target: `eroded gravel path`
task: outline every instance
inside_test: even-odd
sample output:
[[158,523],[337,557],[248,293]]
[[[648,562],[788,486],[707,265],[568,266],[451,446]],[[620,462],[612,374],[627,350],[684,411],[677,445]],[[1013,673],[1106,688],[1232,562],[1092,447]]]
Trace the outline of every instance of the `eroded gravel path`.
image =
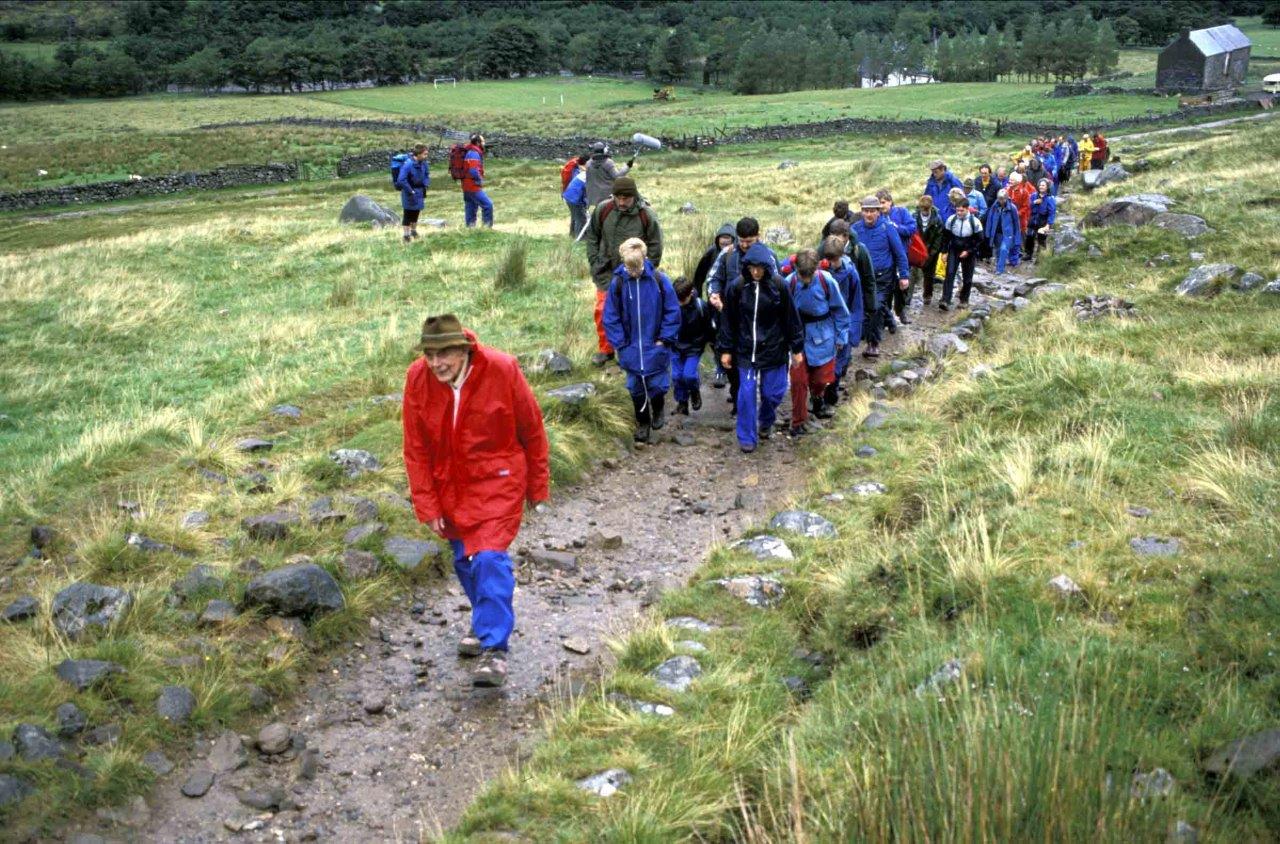
[[[245,767],[219,776],[203,798],[185,798],[179,789],[192,771],[204,767],[213,735],[198,744],[196,757],[160,781],[150,797],[147,818],[129,828],[97,830],[109,837],[158,842],[267,841],[413,841],[453,825],[483,784],[531,747],[546,703],[597,675],[609,664],[605,640],[623,632],[662,590],[683,584],[712,547],[783,508],[803,488],[805,463],[820,437],[807,438],[799,445],[778,434],[753,455],[742,455],[733,438],[725,391],[704,388],[705,409],[688,421],[674,416],[660,443],[610,461],[586,483],[556,492],[549,510],[529,518],[512,552],[518,555],[517,623],[505,689],[477,691],[470,686],[467,662],[455,656],[456,639],[468,629],[469,607],[451,577],[422,588],[371,622],[369,631],[318,673],[288,706],[261,721],[279,720],[304,737],[308,752],[265,757],[248,749]],[[914,324],[885,339],[883,361],[910,350],[957,316],[931,308],[920,315],[918,298]],[[275,789],[284,795],[286,808],[275,812],[256,811],[239,802],[238,789]],[[576,555],[576,565],[564,570],[532,553],[549,547]],[[314,755],[312,777],[300,776],[305,756]],[[567,638],[590,649],[586,655],[565,649]]]

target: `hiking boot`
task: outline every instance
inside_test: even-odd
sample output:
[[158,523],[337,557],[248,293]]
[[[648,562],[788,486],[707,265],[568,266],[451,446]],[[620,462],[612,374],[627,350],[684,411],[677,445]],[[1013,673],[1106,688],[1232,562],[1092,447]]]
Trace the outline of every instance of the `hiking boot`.
[[596,367],[601,367],[614,358],[614,353],[596,352],[591,359],[591,364]]
[[805,424],[803,423],[799,425],[790,427],[788,433],[789,437],[794,438],[798,438],[808,434],[808,430]]
[[747,454],[753,453],[756,449],[756,445],[740,445],[740,449],[742,453]]
[[407,234],[402,236],[403,243],[407,244],[411,243],[412,239],[411,235]]
[[897,330],[897,324],[895,319],[891,316],[885,320],[885,328],[890,335],[895,335]]
[[768,440],[772,437],[772,432],[771,428],[767,427],[761,427],[759,430],[759,438],[762,440]]
[[410,237],[413,239],[418,239],[420,235],[419,234],[416,230],[412,230],[410,233]]
[[718,370],[715,374],[712,384],[714,389],[722,389],[726,387],[728,383],[727,374],[724,370]]
[[678,402],[675,412],[678,415],[682,415],[689,416],[689,404],[688,400],[682,400]]
[[905,314],[899,317],[899,322],[903,325],[907,325],[912,324],[913,321]]
[[642,424],[638,424],[633,435],[633,441],[636,443],[649,443],[651,435],[651,426],[647,423]]
[[829,406],[833,407],[838,404],[840,391],[838,382],[827,385],[824,391],[823,398],[824,402]]
[[819,399],[816,409],[813,411],[813,415],[820,419],[830,419],[835,415],[833,410],[828,406],[824,400]]
[[940,302],[938,307],[940,311],[948,311],[952,308],[949,303],[944,301],[945,302]]
[[702,407],[702,399],[700,389],[695,388],[690,397],[690,405],[694,411],[699,411]]
[[880,355],[880,351],[877,345],[871,345],[861,354],[865,358],[878,358]]
[[665,394],[660,394],[650,398],[651,412],[651,425],[654,430],[658,430],[664,427],[666,423],[666,419],[664,410],[665,406]]
[[507,671],[505,652],[495,649],[489,649],[482,652],[478,662],[472,672],[472,682],[474,686],[495,688],[500,687],[505,683]]
[[458,641],[457,648],[458,655],[462,657],[476,657],[481,655],[483,651],[483,647],[479,639],[473,633],[463,637]]

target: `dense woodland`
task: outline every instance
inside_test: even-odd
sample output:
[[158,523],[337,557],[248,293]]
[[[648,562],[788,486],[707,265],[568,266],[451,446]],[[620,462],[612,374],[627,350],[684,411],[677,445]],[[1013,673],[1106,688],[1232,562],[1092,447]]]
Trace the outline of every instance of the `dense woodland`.
[[25,100],[75,96],[117,96],[180,85],[209,92],[232,86],[253,91],[293,91],[363,83],[392,84],[436,76],[501,78],[566,70],[578,73],[644,74],[658,82],[699,82],[754,93],[854,85],[898,75],[930,75],[943,81],[1064,80],[1113,70],[1120,46],[1164,44],[1182,28],[1214,25],[1240,15],[1260,15],[1280,25],[1280,5],[1266,0],[1208,0],[1196,3],[1104,0],[1049,4],[1035,0],[942,0],[938,2],[735,2],[731,0],[574,2],[570,0],[252,0],[0,1],[0,40],[50,44],[52,56],[38,58],[0,47],[0,99]]

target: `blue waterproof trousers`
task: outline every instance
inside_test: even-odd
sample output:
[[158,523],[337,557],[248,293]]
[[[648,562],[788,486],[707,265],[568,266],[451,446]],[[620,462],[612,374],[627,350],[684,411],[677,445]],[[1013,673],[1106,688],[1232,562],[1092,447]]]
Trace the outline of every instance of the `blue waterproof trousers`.
[[737,397],[736,433],[739,444],[745,448],[754,448],[758,443],[758,431],[771,429],[776,420],[776,410],[787,392],[788,380],[788,368],[786,364],[767,369],[757,369],[748,365],[738,366],[740,381]]
[[694,353],[685,354],[675,353],[672,358],[672,375],[674,382],[674,395],[677,402],[687,401],[696,390],[700,388],[699,368],[701,353],[693,354]]
[[512,561],[506,550],[483,550],[467,558],[461,541],[451,540],[450,545],[454,554],[454,567],[460,583],[471,604],[472,610],[472,630],[485,649],[507,650],[509,638],[514,628],[513,598],[515,583]]
[[477,211],[481,212],[483,223],[486,227],[492,228],[494,215],[493,203],[483,190],[478,191],[463,191],[464,205],[464,215],[466,227],[475,227],[477,219]]

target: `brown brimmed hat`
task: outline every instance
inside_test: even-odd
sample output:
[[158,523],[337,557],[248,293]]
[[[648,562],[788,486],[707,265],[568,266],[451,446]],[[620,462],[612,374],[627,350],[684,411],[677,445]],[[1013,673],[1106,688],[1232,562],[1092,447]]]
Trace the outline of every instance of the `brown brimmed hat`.
[[861,202],[861,208],[871,210],[871,209],[880,210],[880,201],[873,195],[868,195],[863,198]]
[[935,159],[929,164],[929,168],[931,171],[940,168],[945,168],[946,166],[944,159]]
[[450,348],[467,347],[471,345],[469,338],[464,334],[462,325],[457,317],[452,313],[429,317],[423,323],[420,341],[416,348],[418,352],[438,351]]
[[613,196],[634,197],[638,196],[638,192],[635,180],[627,176],[623,176],[616,179],[613,183],[611,192]]

